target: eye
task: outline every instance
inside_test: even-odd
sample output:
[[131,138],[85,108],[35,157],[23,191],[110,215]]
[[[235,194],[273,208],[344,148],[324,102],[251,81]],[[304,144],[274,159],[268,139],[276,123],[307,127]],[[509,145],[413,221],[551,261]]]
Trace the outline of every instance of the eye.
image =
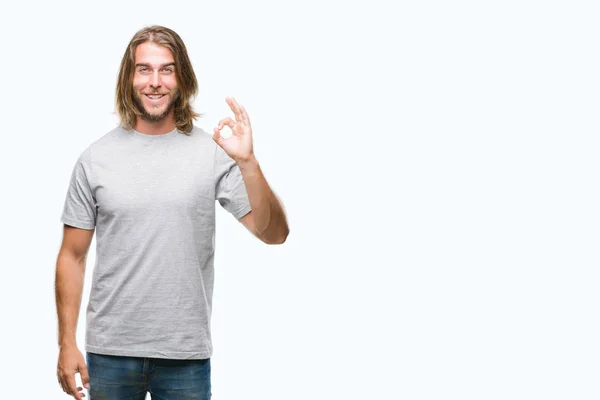
[[166,67],[168,68],[164,68],[163,71],[168,72],[169,72],[169,73],[173,71],[172,68]]

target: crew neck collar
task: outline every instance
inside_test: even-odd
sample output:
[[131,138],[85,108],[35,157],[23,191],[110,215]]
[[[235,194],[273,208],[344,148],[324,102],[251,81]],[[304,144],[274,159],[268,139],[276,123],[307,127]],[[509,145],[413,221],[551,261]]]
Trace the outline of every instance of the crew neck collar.
[[171,131],[166,133],[160,134],[145,134],[138,131],[134,129],[128,130],[126,131],[132,136],[145,140],[159,140],[174,136],[178,134],[179,133],[176,127]]

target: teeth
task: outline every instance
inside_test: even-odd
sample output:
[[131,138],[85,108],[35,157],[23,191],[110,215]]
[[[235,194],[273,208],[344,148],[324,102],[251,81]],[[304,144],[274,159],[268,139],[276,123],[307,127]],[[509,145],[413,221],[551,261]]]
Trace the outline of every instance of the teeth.
[[163,95],[147,95],[149,98],[156,99],[163,97]]

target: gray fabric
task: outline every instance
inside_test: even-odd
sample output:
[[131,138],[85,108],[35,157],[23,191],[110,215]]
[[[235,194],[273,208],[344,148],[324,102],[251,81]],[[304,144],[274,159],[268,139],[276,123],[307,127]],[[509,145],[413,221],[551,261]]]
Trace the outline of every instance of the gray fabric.
[[62,223],[85,229],[96,229],[96,258],[86,316],[86,351],[100,354],[179,359],[204,359],[212,356],[210,325],[214,277],[215,221],[215,200],[238,220],[251,210],[244,182],[237,164],[214,142],[210,134],[197,127],[188,135],[176,131],[154,137],[118,126],[91,144],[79,157],[74,167],[61,218]]

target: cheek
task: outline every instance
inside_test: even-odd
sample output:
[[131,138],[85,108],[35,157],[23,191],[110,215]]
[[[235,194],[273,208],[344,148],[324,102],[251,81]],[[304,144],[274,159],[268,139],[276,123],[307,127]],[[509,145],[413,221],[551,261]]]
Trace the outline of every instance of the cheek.
[[178,86],[177,85],[176,79],[170,79],[168,80],[164,80],[163,83],[169,90],[174,91],[176,90]]
[[144,88],[145,86],[146,88],[146,84],[144,79],[134,78],[133,83],[133,85],[134,89],[139,90]]

